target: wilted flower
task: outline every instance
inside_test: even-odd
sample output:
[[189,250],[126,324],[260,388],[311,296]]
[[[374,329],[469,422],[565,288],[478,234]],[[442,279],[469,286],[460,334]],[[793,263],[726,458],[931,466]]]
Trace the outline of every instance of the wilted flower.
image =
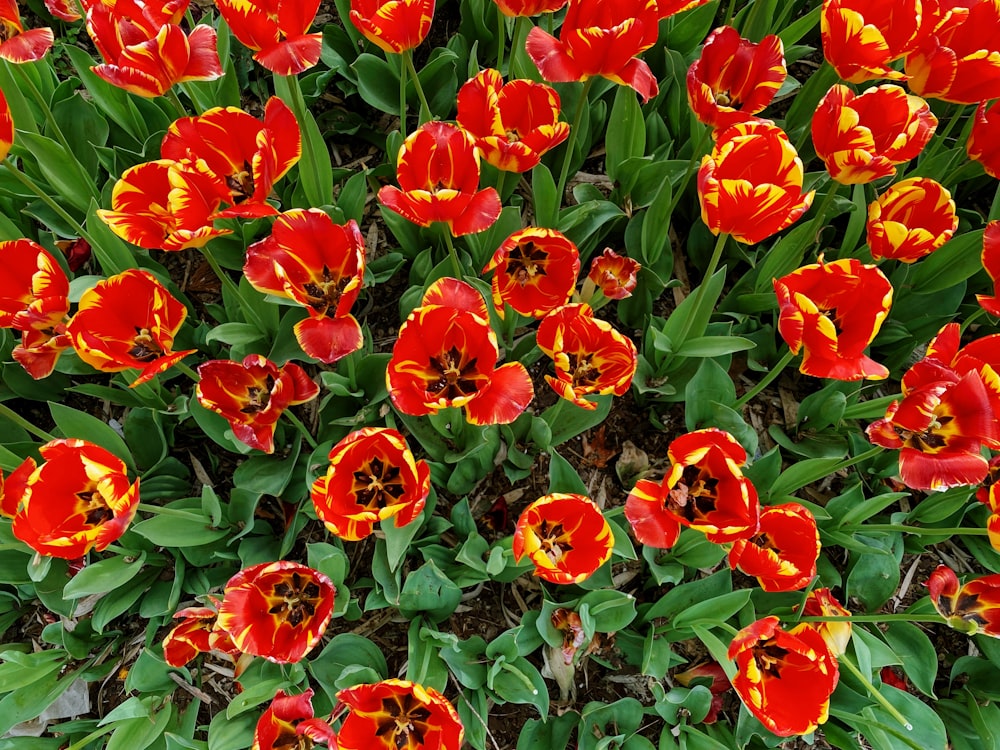
[[719,132],[712,152],[703,157],[698,174],[698,191],[703,221],[713,234],[724,233],[745,244],[755,244],[788,227],[804,214],[812,204],[814,192],[802,193],[804,174],[802,162],[784,132],[772,123],[764,121],[741,122]]
[[983,247],[981,253],[981,261],[984,268],[994,285],[994,295],[976,294],[977,300],[981,307],[993,316],[1000,316],[1000,289],[997,288],[1000,281],[1000,220],[989,222],[985,228],[983,238]]
[[517,79],[504,84],[500,72],[494,69],[485,69],[465,83],[458,93],[456,119],[459,125],[474,137],[477,147],[486,161],[501,170],[516,172],[526,172],[538,165],[542,155],[561,143],[569,136],[569,123],[559,121],[560,99],[556,91],[549,86],[526,79]]
[[779,332],[794,354],[804,351],[800,372],[811,376],[850,381],[864,378],[882,379],[888,376],[888,370],[863,353],[874,338],[888,314],[892,300],[892,285],[875,265],[865,265],[855,259],[844,259],[825,263],[821,257],[818,263],[805,266],[779,279],[773,280],[779,306]]
[[201,653],[219,651],[237,659],[241,653],[235,647],[229,635],[216,627],[217,611],[210,607],[189,607],[176,612],[172,617],[182,620],[170,630],[162,641],[164,660],[168,665],[177,668],[183,667]]
[[0,59],[16,64],[39,61],[46,54],[53,44],[54,37],[51,28],[45,27],[25,30],[21,20],[17,0],[0,0]]
[[869,206],[867,224],[867,238],[873,259],[889,258],[906,263],[912,263],[940,248],[952,237],[959,223],[955,204],[949,191],[934,179],[919,177],[901,181],[892,185]]
[[1000,179],[1000,102],[994,102],[991,106],[987,107],[988,102],[982,101],[979,106],[974,116],[972,127],[966,145],[967,154],[970,159],[977,161],[981,164],[986,173],[995,178]]
[[337,701],[349,711],[337,736],[338,750],[456,750],[463,744],[464,730],[456,710],[439,691],[412,682],[396,679],[389,679],[373,684],[362,684],[337,692]]
[[641,267],[639,263],[633,259],[619,255],[609,248],[605,248],[602,254],[592,260],[590,270],[581,290],[580,296],[582,301],[586,302],[591,299],[596,288],[599,288],[606,299],[620,300],[631,296],[637,284],[637,275]]
[[13,518],[12,533],[20,540],[42,555],[68,559],[80,558],[91,549],[102,551],[123,534],[134,517],[139,504],[139,479],[130,484],[125,463],[105,449],[81,439],[57,439],[42,445],[39,450],[43,462],[39,466],[33,458],[28,458],[3,482],[1,513]]
[[927,4],[921,0],[825,0],[822,5],[821,32],[824,56],[842,80],[855,83],[881,78],[901,80],[907,76],[891,68],[889,64],[913,51],[921,39]]
[[[810,591],[806,598],[803,610],[804,615],[812,617],[850,616],[851,612],[841,605],[833,596],[829,588],[821,588]],[[852,622],[841,621],[813,622],[809,624],[820,633],[832,654],[836,657],[843,655],[846,651],[852,635]]]
[[327,472],[316,479],[311,488],[311,496],[317,516],[330,532],[343,539],[356,541],[369,536],[375,523],[394,518],[396,527],[402,527],[414,521],[423,509],[430,489],[430,470],[425,460],[415,460],[400,432],[387,428],[368,427],[348,435],[330,450]]
[[522,315],[540,318],[567,303],[574,289],[580,266],[579,252],[575,244],[559,231],[552,229],[531,227],[515,232],[500,245],[482,273],[493,272],[492,293],[494,305],[502,317],[505,303]]
[[995,638],[1000,638],[1000,573],[972,579],[961,585],[955,572],[946,566],[940,564],[931,575],[926,583],[931,600],[938,613],[947,620],[948,626],[971,635],[979,633]]
[[587,579],[610,558],[614,541],[610,526],[595,503],[589,498],[578,494],[554,493],[542,497],[530,504],[520,515],[514,533],[512,550],[516,561],[527,555],[535,566],[535,575],[549,582],[559,584],[579,583]]
[[310,750],[315,742],[327,744],[332,748],[337,748],[337,739],[336,734],[330,725],[319,718],[315,718],[311,699],[315,693],[311,688],[298,695],[289,695],[279,689],[272,702],[259,719],[255,729],[251,750]]
[[742,38],[737,30],[729,26],[722,26],[713,31],[705,41],[700,57],[693,62],[688,71],[686,80],[688,102],[699,121],[714,128],[725,128],[738,122],[749,120],[769,105],[787,76],[781,39],[775,35],[767,35],[758,44]]
[[729,553],[729,566],[757,578],[762,589],[767,592],[792,591],[804,588],[815,575],[821,545],[816,522],[812,513],[798,502],[764,507],[760,514],[758,531],[752,537],[737,539]]
[[887,84],[870,88],[857,96],[844,84],[834,84],[819,103],[812,119],[812,138],[817,155],[823,160],[832,178],[842,184],[868,183],[880,178],[895,175],[897,165],[916,157],[923,149],[935,132],[937,120],[924,100],[895,85]]
[[351,0],[350,20],[367,39],[386,52],[398,54],[416,47],[423,42],[429,32],[435,8],[435,0]]
[[319,61],[322,44],[322,33],[308,33],[320,5],[320,0],[216,0],[216,7],[235,37],[246,47],[256,52],[252,58],[273,73],[284,76],[295,76],[316,65]]

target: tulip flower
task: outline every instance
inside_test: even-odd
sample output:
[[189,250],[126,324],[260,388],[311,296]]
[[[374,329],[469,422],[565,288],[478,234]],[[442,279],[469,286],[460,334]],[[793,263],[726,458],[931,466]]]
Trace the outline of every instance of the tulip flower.
[[399,54],[419,46],[424,40],[429,32],[435,8],[435,0],[351,0],[350,20],[354,25],[366,38],[385,52]]
[[260,355],[249,354],[239,363],[227,360],[212,360],[201,364],[198,368],[200,379],[196,388],[197,399],[201,406],[222,416],[228,421],[235,437],[252,448],[269,453],[274,452],[274,434],[277,421],[287,407],[311,401],[319,394],[319,388],[298,364],[288,363],[279,368],[275,363]]
[[991,510],[986,523],[988,538],[992,547],[1000,552],[1000,456],[995,456],[988,462],[988,472],[981,485],[976,491],[976,499]]
[[0,91],[0,163],[6,158],[13,144],[15,136],[15,127],[12,114],[9,105],[2,91]]
[[315,717],[311,700],[315,692],[311,688],[298,695],[288,695],[282,690],[278,690],[270,705],[261,716],[256,725],[251,750],[288,750],[299,749],[308,750],[316,742],[327,744],[332,748],[337,748],[337,737],[332,727],[324,721]]
[[992,1],[962,2],[955,0],[944,0],[930,20],[929,30],[918,47],[906,57],[905,70],[909,77],[908,86],[915,93],[926,98],[935,98],[954,103],[971,104],[1000,97],[1000,5]]
[[126,170],[112,189],[112,210],[99,209],[97,214],[117,236],[142,248],[175,251],[202,246],[215,237],[231,233],[230,229],[214,229],[212,220],[222,200],[217,178],[195,164],[162,159],[137,165]]
[[546,13],[553,13],[561,9],[567,4],[567,0],[494,0],[501,13],[509,17],[531,17]]
[[332,616],[335,592],[334,586],[327,576],[304,565],[288,561],[255,564],[240,571],[227,582],[215,627],[229,634],[235,647],[244,653],[262,657],[279,664],[299,662],[320,641]]
[[56,439],[39,447],[42,460],[40,465],[32,458],[28,458],[3,482],[1,513],[13,518],[13,535],[41,555],[73,560],[82,557],[91,549],[101,551],[122,536],[134,517],[139,504],[139,480],[129,483],[125,463],[105,449],[81,439]]
[[318,209],[294,209],[279,216],[273,225],[271,235],[248,247],[244,269],[247,280],[258,291],[293,300],[307,309],[310,317],[294,325],[295,338],[306,354],[328,364],[332,363],[363,347],[363,336],[360,324],[350,312],[364,282],[365,260],[363,239],[355,221],[350,220],[345,224],[335,224],[329,215]]
[[147,270],[131,269],[99,282],[83,294],[78,305],[78,311],[68,323],[67,330],[73,346],[81,360],[103,372],[119,372],[131,368],[139,369],[140,373],[133,383],[133,387],[168,369],[196,350],[172,351],[173,340],[187,316],[187,309]]
[[0,0],[0,59],[16,64],[39,61],[46,54],[53,44],[54,38],[51,28],[45,27],[25,30],[21,20],[17,0]]
[[674,682],[686,687],[692,687],[696,684],[702,684],[706,683],[712,697],[709,711],[701,723],[706,724],[711,724],[716,722],[724,703],[722,696],[731,688],[731,684],[722,666],[716,662],[704,662],[687,670],[673,675]]
[[79,20],[83,17],[79,14],[75,0],[45,0],[46,10],[52,15],[66,22],[71,23]]
[[542,320],[537,333],[537,343],[540,349],[553,360],[556,374],[545,376],[547,382],[562,397],[585,409],[596,410],[596,404],[586,399],[587,395],[622,395],[629,389],[637,367],[637,354],[634,344],[605,321],[594,318],[589,304],[577,303],[556,309]]
[[775,615],[757,621],[739,631],[730,645],[728,657],[736,662],[737,672],[732,684],[744,705],[771,732],[782,737],[811,733],[828,719],[830,697],[837,684],[839,676],[838,664],[820,634],[805,622],[788,631],[782,629]]
[[842,184],[868,183],[880,178],[896,175],[895,165],[908,161],[918,155],[933,135],[938,122],[924,99],[907,93],[899,86],[888,84],[870,88],[858,96],[843,84],[835,84],[820,102],[812,118],[812,138],[817,154],[824,162],[832,178]]
[[523,363],[513,362],[496,367],[499,351],[495,335],[489,324],[487,307],[480,293],[467,283],[451,278],[443,278],[432,284],[425,294],[419,307],[415,309],[401,327],[387,370],[387,385],[392,403],[403,413],[420,417],[450,407],[465,407],[467,420],[474,424],[507,424],[519,417],[534,396],[531,380]]
[[400,187],[384,186],[379,190],[378,199],[382,204],[417,225],[426,227],[437,221],[446,223],[453,237],[480,232],[490,227],[499,216],[501,208],[500,197],[494,188],[478,189],[480,176],[479,155],[472,136],[458,127],[437,121],[426,123],[406,138],[400,150],[397,162],[397,177]]
[[967,155],[971,159],[979,162],[986,173],[995,178],[1000,179],[1000,102],[995,102],[987,108],[987,101],[982,101],[977,109],[966,145]]
[[706,4],[709,0],[657,0],[658,15],[661,20],[677,14]]
[[881,78],[903,81],[907,76],[890,67],[890,63],[907,55],[915,49],[923,37],[927,3],[920,0],[825,0],[822,5],[821,32],[824,56],[842,79],[853,84]]
[[[809,591],[802,610],[804,615],[811,617],[851,616],[851,612],[841,605],[833,596],[829,588],[820,588]],[[839,657],[845,653],[852,635],[852,623],[848,621],[811,622],[810,624],[823,638],[833,656]]]
[[71,345],[65,326],[69,310],[69,280],[55,258],[39,245],[28,239],[0,242],[0,328],[12,328],[22,333],[22,341],[12,350],[12,355],[34,379],[46,378],[52,371],[61,352]]
[[940,564],[931,575],[926,583],[931,600],[936,610],[947,622],[949,626],[971,636],[978,633],[995,638],[1000,638],[1000,574],[989,575],[972,579],[961,585],[955,572],[946,566]]
[[558,39],[537,27],[531,28],[526,41],[526,52],[538,68],[543,79],[550,82],[582,81],[594,76],[602,76],[616,83],[629,86],[636,90],[644,102],[658,93],[657,81],[646,63],[636,57],[657,42],[660,15],[656,0],[618,0],[611,4],[603,0],[573,0],[568,6]]
[[1000,220],[988,222],[984,232],[981,256],[982,265],[992,281],[994,286],[994,295],[976,294],[977,300],[982,308],[993,316],[1000,316],[1000,289],[998,289],[998,281],[1000,281]]
[[322,33],[308,33],[320,6],[320,0],[216,0],[216,6],[235,37],[245,46],[255,52],[252,58],[274,74],[285,76],[294,76],[315,66],[319,61],[322,44]]
[[550,312],[567,303],[574,289],[580,266],[579,252],[575,244],[558,230],[530,227],[514,233],[499,246],[483,272],[493,272],[492,291],[494,305],[502,318],[505,303],[522,315],[542,319]]
[[598,507],[590,498],[577,494],[553,493],[542,497],[532,503],[521,513],[515,528],[512,548],[514,557],[518,562],[526,555],[536,567],[534,575],[555,584],[579,583],[587,579],[602,565],[610,559],[614,541],[611,528]]
[[477,147],[485,160],[500,170],[515,172],[526,172],[538,165],[542,155],[564,141],[569,136],[570,124],[559,121],[560,99],[555,90],[546,85],[525,79],[513,80],[504,85],[500,72],[493,69],[485,69],[465,83],[458,92],[456,118],[459,125],[473,136]]
[[740,37],[739,32],[729,26],[722,26],[713,31],[706,39],[700,56],[689,68],[686,81],[688,102],[699,121],[714,128],[722,128],[751,119],[769,105],[787,76],[782,41],[775,35],[767,35],[758,44]]
[[769,592],[795,591],[803,588],[815,577],[816,565],[820,550],[820,540],[815,519],[810,511],[796,502],[764,507],[760,514],[758,531],[752,537],[737,539],[729,553],[730,568],[738,568],[747,575],[756,577],[763,590]]
[[698,174],[698,191],[703,221],[714,235],[725,233],[746,244],[755,244],[786,228],[799,219],[810,208],[815,192],[802,193],[804,173],[802,163],[784,132],[772,123],[764,121],[738,123],[718,133],[712,153],[704,156]]
[[637,284],[637,275],[642,266],[633,259],[619,255],[609,248],[605,248],[601,255],[595,257],[592,262],[590,270],[581,290],[580,297],[585,303],[591,299],[595,291],[599,288],[606,299],[620,300],[631,296]]
[[955,204],[948,190],[934,179],[917,177],[893,184],[869,206],[867,224],[867,240],[873,259],[889,258],[906,263],[912,263],[940,248],[952,237],[959,223]]
[[349,711],[337,736],[339,750],[450,750],[460,748],[463,742],[464,730],[457,712],[450,702],[436,690],[406,680],[389,679],[373,684],[363,684],[339,691],[337,695],[338,705]]
[[773,282],[779,305],[778,331],[794,355],[803,350],[803,360],[799,369],[805,375],[850,381],[866,378],[885,379],[889,371],[863,353],[877,334],[890,309],[893,290],[887,278],[874,265],[864,265],[856,259],[844,259],[826,263],[821,258],[817,264],[807,265]]
[[177,668],[182,668],[200,654],[217,650],[237,660],[240,655],[228,634],[216,628],[217,610],[210,607],[191,607],[177,611],[173,617],[182,621],[169,631],[162,641],[164,660],[168,665]]
[[715,428],[707,428],[680,436],[671,442],[667,452],[672,467],[661,483],[643,478],[638,481],[626,500],[625,514],[639,543],[661,548],[670,548],[676,543],[682,526],[691,527],[706,534],[709,541],[722,544],[748,538],[758,532],[760,508],[756,489],[739,468],[748,460],[745,450],[729,433]]
[[266,202],[276,182],[298,162],[301,155],[301,137],[298,124],[292,111],[277,97],[271,97],[265,107],[263,122],[236,107],[214,108],[199,116],[178,119],[170,127],[161,145],[162,159],[203,164],[216,179],[221,200],[232,205],[213,216],[224,217],[253,218],[277,214],[277,210]]
[[375,523],[394,518],[397,528],[413,522],[423,510],[430,488],[430,469],[424,460],[415,460],[402,435],[394,429],[370,427],[348,434],[330,450],[327,472],[316,479],[311,488],[311,497],[317,515],[330,532],[345,540],[357,541],[370,535]]

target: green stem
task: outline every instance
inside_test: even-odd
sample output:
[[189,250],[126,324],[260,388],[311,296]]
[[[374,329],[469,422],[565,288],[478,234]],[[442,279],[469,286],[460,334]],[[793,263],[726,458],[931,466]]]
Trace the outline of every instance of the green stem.
[[267,328],[256,312],[244,299],[238,287],[231,277],[222,269],[209,246],[205,245],[201,249],[203,255],[216,275],[235,297],[247,321],[253,324],[262,332],[267,332]]
[[503,68],[506,39],[506,15],[497,8],[498,23],[497,44],[498,42],[497,62],[496,70],[503,76]]
[[[526,56],[524,47],[531,23],[527,17],[520,16],[515,19],[514,29],[512,35],[508,78],[512,79],[519,76],[517,63],[521,61]],[[525,75],[531,75],[526,72]]]
[[974,322],[979,318],[986,315],[986,311],[980,307],[961,324],[961,333],[964,333],[971,325]]
[[886,613],[882,614],[866,614],[811,616],[801,617],[800,622],[841,622],[864,623],[878,623],[899,621],[903,622],[937,624],[946,624],[945,619],[939,615],[917,615],[905,613]]
[[407,103],[407,66],[401,61],[399,75],[400,86],[399,91],[399,106],[400,132],[403,139],[405,140],[407,135],[406,117],[408,108]]
[[818,244],[826,215],[829,209],[832,205],[840,188],[840,183],[831,180],[829,189],[818,209],[813,221],[813,242]]
[[93,246],[94,242],[79,223],[58,204],[47,192],[43,190],[28,176],[5,161],[3,165],[11,175],[41,200],[76,232]]
[[450,228],[444,225],[443,230],[446,245],[456,279],[462,280],[464,276],[462,266],[455,247]]
[[703,157],[703,153],[706,143],[713,129],[707,126],[703,128],[702,133],[695,147],[683,178],[676,190],[671,196],[671,201],[665,216],[671,217],[674,210]]
[[402,53],[404,62],[408,69],[418,96],[420,103],[420,113],[418,123],[419,126],[428,121],[432,118],[431,111],[413,62],[412,50],[407,50]]
[[745,393],[733,406],[734,409],[738,410],[761,392],[777,378],[796,355],[787,349],[782,357],[755,386]]
[[892,716],[908,731],[912,731],[913,726],[875,687],[867,676],[863,674],[860,670],[845,654],[838,657],[838,664],[845,667],[861,682],[878,704]]
[[25,419],[11,409],[5,404],[0,401],[0,415],[6,418],[21,428],[47,442],[57,439],[54,436],[38,427]]
[[285,410],[283,414],[296,428],[302,435],[311,448],[315,450],[318,444],[305,424],[290,410]]
[[942,116],[947,116],[948,120],[944,128],[936,133],[937,136],[928,147],[920,159],[921,163],[929,161],[932,157],[936,156],[941,147],[946,146],[946,141],[953,130],[957,122],[961,117],[962,107],[957,105],[952,107],[948,107],[947,113]]
[[173,88],[170,88],[165,94],[165,96],[171,103],[177,113],[179,119],[189,116],[187,112]]
[[275,77],[276,89],[292,110],[300,129],[302,144],[302,154],[298,164],[300,178],[307,201],[313,206],[320,206],[328,204],[332,201],[332,185],[329,174],[330,155],[322,136],[311,114],[307,109],[298,78],[294,75]]
[[724,26],[730,26],[732,23],[732,21],[736,4],[736,0],[730,0],[727,7],[727,11],[725,20],[723,23]]
[[716,243],[702,282],[697,289],[692,314],[685,317],[680,334],[675,344],[679,348],[688,338],[695,315],[699,311],[705,297],[710,280],[714,275],[721,258],[726,242],[729,236],[727,233],[719,233]]
[[48,102],[45,99],[30,77],[27,71],[20,65],[15,64],[7,66],[16,70],[18,75],[27,88],[32,97],[38,106],[42,111],[48,125],[56,139],[66,151],[68,155],[72,155],[76,152],[71,148],[60,127],[55,119]]
[[582,116],[587,104],[589,93],[595,79],[591,75],[584,83],[577,106],[569,135],[566,144],[566,148],[557,188],[557,199],[561,208],[571,162],[572,162]]
[[77,742],[66,747],[66,750],[82,750],[90,744],[94,740],[114,730],[119,725],[115,722],[113,722],[103,727],[99,728],[87,735]]
[[163,507],[140,502],[137,507],[137,510],[146,512],[155,515],[162,515],[192,521],[204,522],[204,516],[190,511]]
[[848,532],[859,531],[895,532],[922,535],[965,536],[988,536],[988,530],[984,528],[956,527],[924,527],[901,524],[853,524],[841,526],[839,530]]
[[177,362],[174,366],[181,372],[189,377],[193,381],[197,383],[200,381],[200,376],[191,368],[183,362]]

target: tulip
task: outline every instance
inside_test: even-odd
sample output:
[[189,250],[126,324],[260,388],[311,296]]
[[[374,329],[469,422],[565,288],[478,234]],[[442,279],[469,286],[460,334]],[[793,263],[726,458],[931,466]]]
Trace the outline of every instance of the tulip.
[[892,185],[869,206],[867,224],[868,243],[873,259],[889,258],[906,263],[912,263],[940,248],[952,237],[959,223],[955,204],[948,190],[935,180],[928,178],[911,178]]
[[993,316],[1000,316],[1000,290],[998,290],[998,281],[1000,281],[1000,220],[988,222],[984,232],[981,259],[982,265],[992,281],[994,286],[994,295],[976,294],[977,300],[982,308]]
[[272,702],[259,719],[255,729],[251,750],[288,750],[297,749],[308,750],[316,742],[327,744],[332,748],[337,748],[337,738],[332,726],[315,716],[311,700],[315,692],[311,688],[298,695],[288,695],[282,690],[278,690]]
[[274,74],[285,76],[294,76],[311,68],[319,62],[322,44],[322,33],[308,33],[320,6],[320,0],[215,0],[220,14],[230,28],[234,36],[246,47],[256,52],[252,58]]
[[413,49],[421,44],[429,32],[435,8],[435,0],[351,0],[350,20],[367,39],[386,52],[398,54]]
[[16,64],[39,61],[46,54],[53,44],[54,38],[51,28],[45,27],[25,30],[21,20],[17,0],[0,0],[0,59]]
[[967,155],[971,159],[979,162],[986,173],[995,178],[1000,179],[1000,102],[995,102],[987,108],[987,102],[983,101],[979,105],[975,114],[971,130],[966,145]]
[[15,127],[12,114],[9,105],[2,91],[0,91],[0,163],[6,158],[13,144],[15,136]]
[[567,4],[567,0],[494,0],[501,13],[509,17],[531,17],[546,13],[553,13],[561,9]]
[[579,252],[575,244],[557,230],[530,227],[514,233],[500,245],[484,269],[484,273],[493,272],[492,291],[494,305],[502,317],[505,303],[520,314],[536,318],[543,318],[550,312],[567,303],[574,289],[580,266]]
[[429,750],[457,750],[463,744],[464,730],[457,712],[450,702],[437,690],[404,680],[390,679],[373,684],[363,684],[339,691],[337,695],[338,704],[349,711],[335,740],[340,750],[416,750],[423,747]]
[[637,275],[642,266],[633,259],[619,255],[609,248],[605,248],[602,254],[593,259],[590,270],[581,290],[580,299],[586,302],[590,300],[594,292],[599,288],[606,299],[620,300],[631,296],[637,284]]
[[512,548],[514,557],[518,562],[526,555],[535,566],[535,576],[556,584],[580,583],[588,578],[602,565],[610,559],[614,541],[610,526],[595,503],[589,498],[576,494],[554,493],[542,497],[530,504],[521,514],[516,525]]
[[217,611],[210,607],[191,607],[177,611],[173,617],[182,621],[169,631],[163,640],[164,661],[169,665],[176,668],[184,667],[201,653],[219,651],[235,659],[241,655],[235,647],[228,634],[217,628]]
[[946,566],[940,564],[931,575],[926,583],[932,603],[940,615],[945,618],[949,626],[971,636],[978,633],[995,638],[1000,638],[1000,575],[996,574],[979,577],[960,584],[955,572]]
[[820,548],[820,539],[815,519],[810,511],[798,503],[789,503],[780,505],[768,506],[761,511],[758,531],[752,537],[737,539],[729,553],[729,566],[757,578],[763,590],[769,592],[794,591],[805,587],[815,575]]
[[821,32],[824,56],[843,80],[854,83],[882,78],[904,80],[907,76],[893,69],[889,64],[911,53],[923,39],[927,2],[920,0],[825,0],[822,5]]
[[[833,596],[829,588],[821,588],[810,591],[806,598],[803,608],[803,614],[810,617],[849,617],[852,613],[841,605]],[[832,655],[839,657],[845,654],[852,635],[852,623],[848,621],[811,622],[810,624],[824,639]]]

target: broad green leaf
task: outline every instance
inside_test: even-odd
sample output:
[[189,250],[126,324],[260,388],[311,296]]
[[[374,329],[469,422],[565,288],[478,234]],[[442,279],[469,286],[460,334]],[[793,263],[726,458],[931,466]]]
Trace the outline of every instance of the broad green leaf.
[[124,461],[130,470],[135,471],[135,465],[131,453],[122,437],[106,423],[90,415],[59,403],[50,403],[49,408],[52,418],[65,437],[82,439],[95,444],[107,450]]
[[93,594],[102,594],[126,584],[139,573],[146,558],[145,552],[141,552],[135,557],[125,557],[120,555],[88,565],[78,572],[66,585],[63,590],[64,596],[70,599],[79,598]]

